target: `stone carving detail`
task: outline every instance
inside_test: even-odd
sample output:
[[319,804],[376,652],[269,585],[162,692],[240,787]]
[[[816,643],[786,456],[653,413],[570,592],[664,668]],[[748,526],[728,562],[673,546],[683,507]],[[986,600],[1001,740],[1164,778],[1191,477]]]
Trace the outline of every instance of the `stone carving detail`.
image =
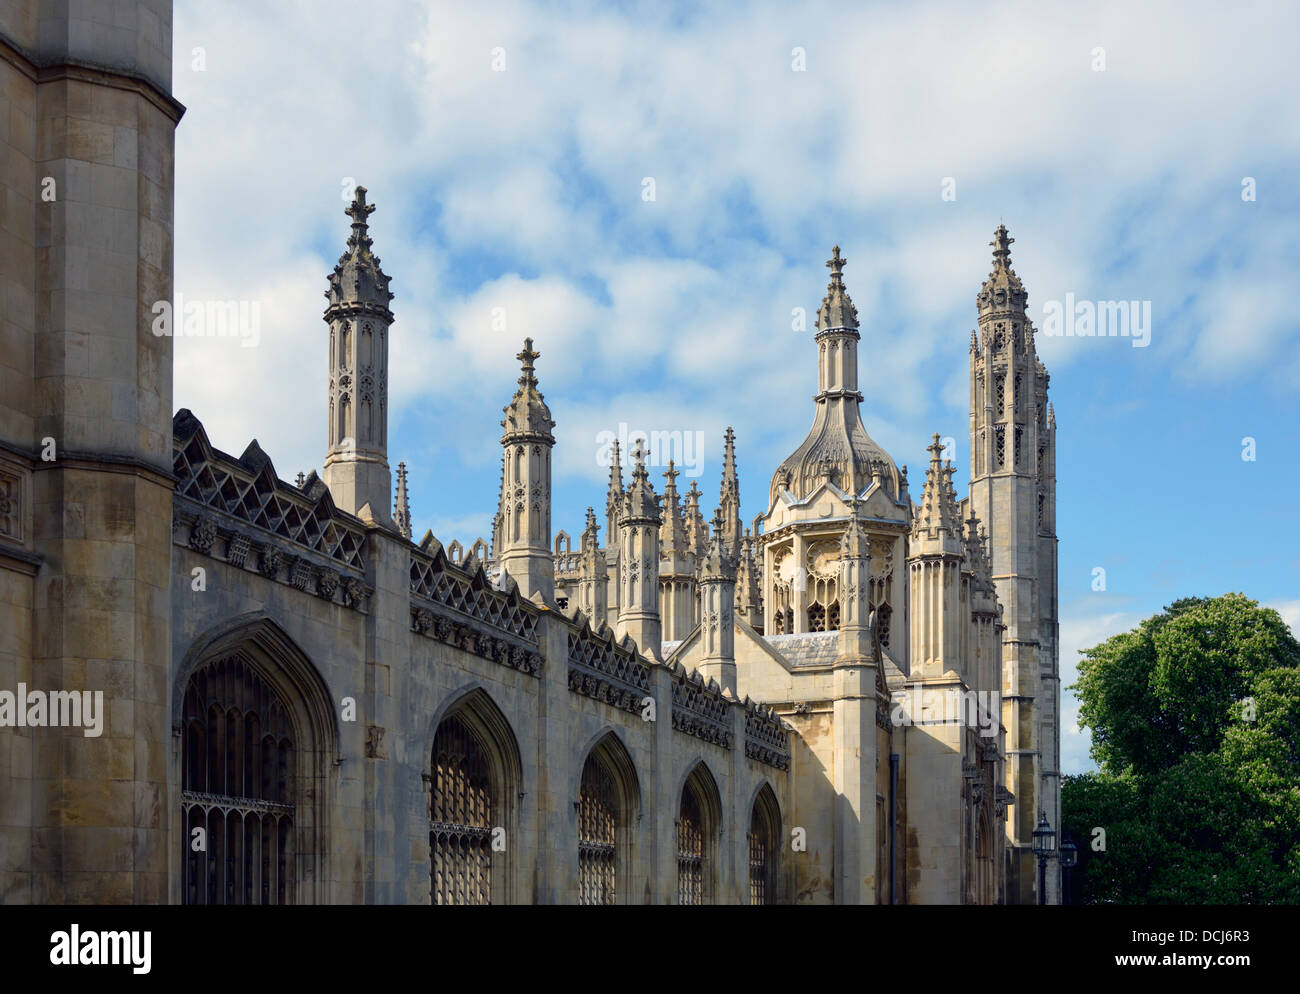
[[342,593],[344,604],[349,607],[358,606],[366,595],[366,591],[361,581],[353,577],[347,577],[342,580]]
[[631,652],[617,645],[608,629],[599,635],[587,627],[570,631],[568,636],[569,690],[629,712],[639,712],[650,690],[650,667]]
[[277,478],[269,459],[254,441],[238,460],[210,446],[199,422],[189,411],[180,411],[173,420],[173,469],[177,478],[176,497],[213,509],[219,517],[231,517],[293,542],[356,569],[364,569],[365,529],[339,513],[313,472],[307,479],[305,491]]
[[193,523],[189,540],[190,547],[201,554],[210,555],[217,535],[216,525],[209,516],[200,516]]
[[507,593],[494,589],[479,564],[466,572],[449,563],[440,549],[431,557],[413,551],[410,563],[411,593],[487,626],[530,642],[536,642],[536,611],[515,592]]
[[498,636],[475,621],[455,622],[413,601],[411,605],[411,630],[435,639],[455,648],[471,653],[533,676],[540,675],[544,660],[541,654],[531,648],[515,644]]
[[251,548],[251,542],[247,536],[238,533],[231,535],[227,543],[226,558],[229,563],[240,568],[245,566],[248,554]]
[[1014,803],[1015,797],[1013,793],[1006,787],[999,784],[996,788],[994,797],[995,813],[998,819],[1004,818],[1009,804]]
[[312,565],[302,558],[298,558],[293,562],[290,572],[290,582],[298,590],[305,591],[310,587],[316,571]]
[[22,481],[19,477],[0,472],[0,535],[19,541],[23,541],[22,516]]
[[707,685],[697,671],[687,675],[684,670],[674,680],[672,687],[672,724],[674,729],[728,749],[732,748],[733,733],[731,729],[727,703],[722,696],[720,688],[711,680]]
[[789,733],[779,716],[771,709],[747,700],[745,704],[745,751],[749,758],[781,770],[788,770],[790,762]]
[[340,583],[340,575],[335,571],[328,569],[322,569],[318,579],[318,595],[324,599],[332,601]]
[[877,699],[875,723],[877,727],[888,732],[892,732],[893,728],[890,711],[890,705],[888,701]]
[[259,571],[265,576],[272,579],[276,577],[284,560],[284,552],[273,546],[262,546],[259,552]]
[[365,750],[367,758],[384,760],[389,758],[389,753],[383,742],[386,731],[384,727],[371,725],[367,730],[367,740]]

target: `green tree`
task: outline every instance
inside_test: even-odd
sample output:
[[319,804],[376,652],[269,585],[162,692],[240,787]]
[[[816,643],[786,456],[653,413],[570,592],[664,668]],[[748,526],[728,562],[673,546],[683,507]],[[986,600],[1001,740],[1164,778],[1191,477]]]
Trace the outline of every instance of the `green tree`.
[[[1092,753],[1100,772],[1064,778],[1062,827],[1079,841],[1080,860],[1073,877],[1074,900],[1088,903],[1300,903],[1300,645],[1277,613],[1238,593],[1220,597],[1182,599],[1136,627],[1084,652],[1075,689],[1081,701],[1079,723],[1094,730]],[[1105,829],[1105,851],[1095,849],[1096,828]]]

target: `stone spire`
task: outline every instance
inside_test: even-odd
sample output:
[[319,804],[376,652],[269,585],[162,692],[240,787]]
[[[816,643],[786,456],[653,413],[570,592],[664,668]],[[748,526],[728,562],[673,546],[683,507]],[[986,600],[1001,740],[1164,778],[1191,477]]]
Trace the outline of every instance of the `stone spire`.
[[581,537],[580,576],[578,587],[579,606],[588,617],[593,628],[598,628],[607,618],[607,570],[605,558],[600,549],[598,533],[599,529],[593,507],[588,507],[585,527]]
[[713,518],[712,537],[701,565],[700,595],[701,601],[701,661],[697,667],[702,677],[715,679],[722,688],[733,695],[737,694],[737,674],[734,650],[734,616],[737,561],[728,550],[725,523],[720,508]]
[[399,532],[409,540],[412,535],[410,513],[407,488],[407,475],[405,463],[399,461],[397,487],[395,505],[393,517]]
[[368,217],[376,207],[366,202],[366,188],[358,186],[354,200],[345,212],[353,221],[346,249],[328,280],[324,318],[330,329],[328,448],[321,475],[339,509],[390,525],[391,476],[387,458],[387,333],[394,319],[388,305],[393,297],[368,233]]
[[749,529],[745,529],[741,554],[738,561],[736,595],[736,612],[758,631],[763,631],[763,618],[761,604],[760,585],[753,538]]
[[818,389],[814,422],[803,444],[777,468],[770,485],[770,501],[787,491],[797,500],[808,497],[825,481],[848,493],[861,494],[873,478],[872,466],[879,466],[882,485],[892,499],[899,499],[898,471],[886,452],[870,438],[861,419],[860,405],[864,399],[858,388],[857,348],[860,337],[857,314],[843,281],[844,259],[835,245],[832,258],[827,263],[832,275],[818,314],[816,341],[818,348]]
[[503,451],[500,465],[498,507],[493,519],[490,555],[494,560],[499,555],[504,543],[504,534],[503,530],[504,518],[503,510],[505,505],[504,479],[505,469],[505,456]]
[[612,444],[612,450],[606,504],[607,525],[606,530],[606,540],[611,548],[617,547],[616,537],[618,533],[618,525],[624,493],[619,443],[616,438]]
[[551,463],[554,422],[538,386],[534,364],[539,355],[533,348],[533,340],[529,337],[517,357],[522,367],[517,389],[510,403],[504,409],[502,444],[505,461],[503,484],[503,540],[499,558],[503,571],[515,580],[522,596],[530,598],[540,592],[547,601],[554,597],[554,563],[551,545]]
[[675,462],[670,459],[667,471],[662,474],[666,481],[662,497],[663,522],[660,533],[661,550],[666,554],[677,552],[684,553],[688,551],[688,541],[686,531],[686,524],[681,507],[679,494],[675,482],[681,472],[675,470]]
[[953,480],[953,468],[950,462],[943,462],[940,457],[943,450],[938,433],[934,433],[931,445],[927,449],[931,454],[920,506],[913,529],[913,540],[922,543],[941,543],[943,551],[960,552],[963,528]]
[[522,350],[515,357],[521,362],[522,372],[517,381],[518,387],[510,404],[503,409],[506,416],[502,423],[505,433],[515,441],[524,440],[553,445],[555,440],[553,434],[554,422],[538,386],[534,363],[541,354],[533,350],[533,338],[526,338]]
[[723,470],[720,488],[719,508],[723,524],[723,533],[729,555],[737,559],[740,553],[743,529],[740,513],[740,494],[736,462],[734,429],[727,427],[725,436]]
[[708,540],[708,530],[700,508],[700,493],[697,482],[693,479],[686,497],[685,518],[689,550],[698,562],[702,558],[707,548]]
[[1024,318],[1027,304],[1027,292],[1011,265],[1010,245],[1016,240],[1010,237],[1005,226],[1000,224],[994,233],[994,239],[989,244],[993,249],[992,270],[981,288],[977,301],[981,319],[995,315],[1010,318],[1014,316]]
[[659,612],[659,529],[661,518],[658,501],[647,475],[644,447],[638,443],[632,479],[623,498],[619,523],[619,589],[617,637],[630,636],[643,653],[657,659],[661,654],[661,620]]
[[817,325],[819,335],[832,330],[855,330],[859,328],[856,309],[843,282],[843,269],[848,260],[840,256],[840,246],[834,245],[831,259],[824,264],[830,269],[831,274],[826,295],[819,308]]

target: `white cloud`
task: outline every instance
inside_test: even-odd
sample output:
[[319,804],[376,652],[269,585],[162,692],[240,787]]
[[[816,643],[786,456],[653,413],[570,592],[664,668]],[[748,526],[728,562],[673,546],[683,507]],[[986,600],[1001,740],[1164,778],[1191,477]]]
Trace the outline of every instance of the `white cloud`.
[[1277,611],[1296,637],[1300,639],[1300,599],[1292,599],[1290,600],[1277,600],[1265,603],[1263,606],[1272,608]]

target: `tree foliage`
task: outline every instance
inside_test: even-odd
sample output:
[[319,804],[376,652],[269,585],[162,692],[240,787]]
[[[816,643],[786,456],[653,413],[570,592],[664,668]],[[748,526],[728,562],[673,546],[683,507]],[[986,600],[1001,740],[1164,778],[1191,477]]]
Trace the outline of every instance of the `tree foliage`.
[[[1277,613],[1238,593],[1220,597],[1182,599],[1136,627],[1084,652],[1075,689],[1080,697],[1079,725],[1091,727],[1098,773],[1064,778],[1062,827],[1078,841],[1081,860],[1073,873],[1074,899],[1087,903],[1300,903],[1300,645]],[[1095,849],[1096,828],[1105,829],[1105,851]]]

